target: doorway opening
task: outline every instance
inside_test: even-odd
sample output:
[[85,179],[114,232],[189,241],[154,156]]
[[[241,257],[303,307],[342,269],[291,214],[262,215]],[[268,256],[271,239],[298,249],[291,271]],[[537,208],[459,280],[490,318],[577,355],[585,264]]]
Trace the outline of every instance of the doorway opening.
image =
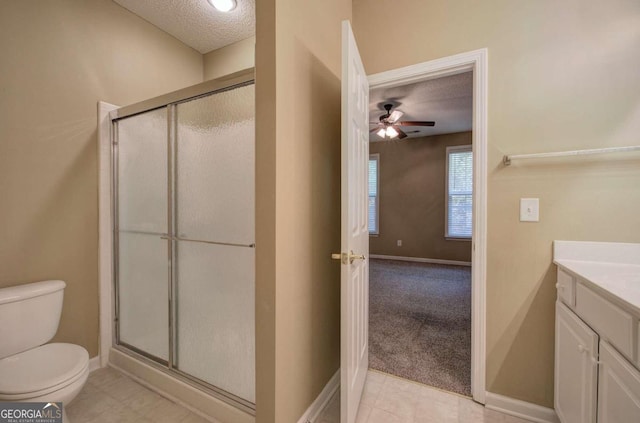
[[[485,295],[486,251],[486,49],[462,54],[369,76],[370,92],[370,142],[369,227],[370,231],[369,290],[369,368],[472,397],[476,402],[485,403]],[[435,126],[398,125],[406,136],[390,138],[379,131],[378,121],[388,109],[405,112],[397,121],[435,121]]]
[[369,368],[385,373],[463,395],[471,397],[471,297],[473,205],[473,71],[460,73],[398,86],[371,89],[369,99],[370,132],[369,139],[369,184],[368,221],[370,237],[369,252]]
[[[392,136],[401,134],[395,127],[393,132],[382,128],[369,126],[369,92],[379,88],[393,88],[472,71],[472,152],[473,180],[472,189],[471,294],[471,396],[477,403],[485,404],[485,352],[486,254],[487,174],[487,49],[481,49],[363,77],[365,73],[349,23],[345,20],[343,27],[342,110],[341,209],[341,253],[331,255],[341,262],[341,357],[340,414],[342,423],[353,423],[360,411],[366,414],[366,400],[372,400],[367,393],[372,393],[375,382],[380,385],[381,375],[385,386],[397,385],[398,381],[369,370],[369,258],[368,201],[369,131]],[[384,119],[391,120],[391,107]],[[411,383],[400,379],[400,384]],[[458,397],[451,395],[456,402]],[[377,398],[375,404],[383,399]]]

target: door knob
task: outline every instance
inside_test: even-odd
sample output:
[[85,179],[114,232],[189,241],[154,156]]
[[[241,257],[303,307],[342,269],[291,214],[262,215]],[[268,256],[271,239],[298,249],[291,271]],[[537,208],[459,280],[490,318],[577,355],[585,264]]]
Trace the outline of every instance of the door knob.
[[361,260],[365,260],[365,256],[361,254],[354,254],[352,249],[349,253],[350,254],[344,253],[335,253],[331,254],[331,258],[333,259],[340,260],[343,264],[352,263],[355,259]]
[[349,259],[350,263],[354,263],[352,262],[357,259],[360,260],[365,260],[365,256],[362,254],[354,254],[352,249],[349,254]]

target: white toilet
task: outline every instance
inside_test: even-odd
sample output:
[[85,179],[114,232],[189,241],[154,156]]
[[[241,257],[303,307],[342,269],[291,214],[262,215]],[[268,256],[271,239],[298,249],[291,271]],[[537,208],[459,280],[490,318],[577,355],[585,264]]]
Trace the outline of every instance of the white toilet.
[[[0,401],[31,402],[62,402],[64,407],[76,397],[83,387],[89,374],[89,353],[82,347],[74,344],[60,343],[45,344],[56,334],[61,314],[65,282],[58,280],[51,280],[0,289]],[[65,412],[62,420],[68,422]]]

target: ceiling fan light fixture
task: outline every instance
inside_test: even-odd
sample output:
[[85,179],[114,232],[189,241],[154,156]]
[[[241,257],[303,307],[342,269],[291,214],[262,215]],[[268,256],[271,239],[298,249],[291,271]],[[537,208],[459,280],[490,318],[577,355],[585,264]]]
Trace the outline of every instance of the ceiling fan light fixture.
[[235,9],[237,5],[237,4],[236,0],[207,0],[211,6],[212,6],[216,9],[222,12],[229,12]]
[[396,129],[391,126],[390,126],[386,128],[386,135],[390,138],[394,138],[398,136],[399,134],[399,133]]
[[383,106],[386,113],[380,116],[379,117],[379,122],[370,122],[371,125],[377,125],[377,128],[371,129],[370,134],[375,132],[379,137],[392,139],[397,137],[401,140],[406,138],[411,134],[420,133],[419,130],[407,132],[403,127],[431,127],[435,126],[436,121],[416,121],[410,120],[404,121],[400,121],[400,118],[405,114],[401,111],[398,110],[390,111],[395,106],[391,103],[387,103]]
[[391,112],[388,118],[388,121],[393,123],[397,121],[402,117],[404,113],[398,110],[394,110],[396,111]]

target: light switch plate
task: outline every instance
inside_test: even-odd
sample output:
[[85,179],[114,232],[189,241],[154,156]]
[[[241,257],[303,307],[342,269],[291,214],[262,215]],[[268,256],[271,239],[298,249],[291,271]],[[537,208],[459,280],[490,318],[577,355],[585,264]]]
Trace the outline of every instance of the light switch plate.
[[520,198],[520,221],[525,222],[539,222],[539,198]]

